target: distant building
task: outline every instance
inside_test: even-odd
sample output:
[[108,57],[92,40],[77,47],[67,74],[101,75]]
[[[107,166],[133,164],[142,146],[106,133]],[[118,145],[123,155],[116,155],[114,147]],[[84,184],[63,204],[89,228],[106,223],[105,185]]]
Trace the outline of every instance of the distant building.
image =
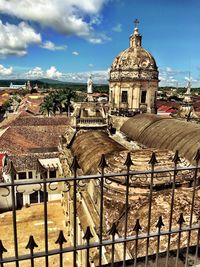
[[26,89],[27,86],[25,82],[25,84],[13,84],[11,81],[9,89]]
[[[11,181],[11,173],[10,164],[11,160],[16,173],[14,179],[18,181],[20,180],[25,182],[31,179],[36,179],[39,181],[42,177],[38,168],[40,167],[44,169],[44,174],[46,178],[58,178],[62,176],[62,170],[59,150],[60,140],[61,136],[65,133],[66,127],[69,123],[68,118],[58,117],[54,118],[33,116],[28,112],[22,111],[22,112],[12,116],[1,124],[0,139],[0,178],[3,182],[8,183]],[[27,184],[26,186],[20,188],[16,194],[16,202],[19,207],[29,204],[43,202],[43,188],[36,188]],[[6,195],[6,190],[0,188],[0,210],[8,210],[11,206],[12,203],[9,195],[8,197],[2,197],[2,194]],[[48,195],[47,199],[50,200],[60,199],[61,195],[59,190],[54,190],[48,189]],[[2,161],[6,153],[6,160]],[[55,183],[51,188],[56,188]]]
[[109,82],[110,104],[111,110],[117,111],[118,110],[138,111],[142,112],[155,113],[156,109],[155,106],[156,94],[158,87],[158,69],[155,60],[152,55],[141,46],[142,40],[142,36],[138,32],[138,22],[136,19],[135,24],[134,34],[130,35],[130,47],[120,53],[114,60],[111,67],[110,74]]

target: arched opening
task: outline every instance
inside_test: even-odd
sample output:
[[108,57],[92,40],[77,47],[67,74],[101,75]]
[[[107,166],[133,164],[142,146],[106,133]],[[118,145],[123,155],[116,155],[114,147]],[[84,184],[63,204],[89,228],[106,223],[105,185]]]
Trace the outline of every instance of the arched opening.
[[[35,203],[40,203],[44,202],[44,192],[40,190],[41,191],[37,191],[31,194],[30,195],[30,204]],[[48,202],[48,192],[46,192],[46,198]]]
[[16,195],[17,209],[21,209],[23,206],[23,193],[19,192],[17,192]]

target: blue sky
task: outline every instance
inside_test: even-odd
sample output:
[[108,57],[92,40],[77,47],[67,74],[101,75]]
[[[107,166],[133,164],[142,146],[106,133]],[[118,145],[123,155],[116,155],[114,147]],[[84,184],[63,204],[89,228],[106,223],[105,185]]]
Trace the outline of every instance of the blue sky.
[[139,31],[143,36],[143,47],[153,54],[158,66],[160,74],[160,85],[186,85],[190,72],[193,86],[200,86],[200,18],[199,14],[200,6],[199,0],[128,0],[42,0],[38,1],[20,0],[0,0],[0,79],[20,78],[33,79],[43,77],[78,82],[85,82],[91,73],[95,82],[106,82],[108,78],[108,72],[113,60],[118,53],[129,46],[129,37],[133,31],[135,18],[139,19]]

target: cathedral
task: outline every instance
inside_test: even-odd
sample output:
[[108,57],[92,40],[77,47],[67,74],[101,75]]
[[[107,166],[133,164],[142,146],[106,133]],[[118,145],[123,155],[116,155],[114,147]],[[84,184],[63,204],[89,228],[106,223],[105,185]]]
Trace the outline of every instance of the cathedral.
[[156,113],[156,94],[158,87],[158,69],[155,60],[151,54],[142,47],[142,35],[139,34],[138,27],[138,20],[135,20],[135,24],[134,33],[130,37],[130,46],[119,54],[114,60],[111,67],[109,81],[109,95],[111,111],[128,111],[144,113]]

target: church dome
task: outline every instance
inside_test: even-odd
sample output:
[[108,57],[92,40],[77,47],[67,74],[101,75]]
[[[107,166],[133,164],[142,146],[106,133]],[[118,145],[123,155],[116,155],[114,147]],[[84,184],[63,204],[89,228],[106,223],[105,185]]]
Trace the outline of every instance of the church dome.
[[111,67],[110,74],[110,81],[121,80],[136,80],[140,79],[145,80],[158,80],[158,72],[156,62],[152,55],[141,46],[142,37],[138,32],[138,30],[137,25],[134,30],[134,35],[133,33],[130,37],[130,47],[120,53],[114,60]]

